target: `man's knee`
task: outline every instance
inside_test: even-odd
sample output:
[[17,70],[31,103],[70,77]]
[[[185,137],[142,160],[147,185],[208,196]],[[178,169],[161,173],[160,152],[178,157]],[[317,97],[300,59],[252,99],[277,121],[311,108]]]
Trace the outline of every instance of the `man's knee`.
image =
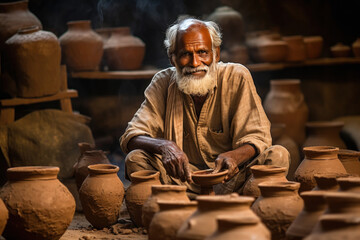
[[282,167],[286,167],[288,170],[290,163],[290,154],[286,148],[280,145],[273,145],[265,150],[262,154],[264,155],[263,162],[262,164],[269,165],[274,165]]
[[141,170],[147,170],[152,169],[151,165],[148,162],[146,154],[144,150],[140,149],[136,149],[128,153],[125,159],[125,163],[126,175],[129,176],[130,176],[131,173]]

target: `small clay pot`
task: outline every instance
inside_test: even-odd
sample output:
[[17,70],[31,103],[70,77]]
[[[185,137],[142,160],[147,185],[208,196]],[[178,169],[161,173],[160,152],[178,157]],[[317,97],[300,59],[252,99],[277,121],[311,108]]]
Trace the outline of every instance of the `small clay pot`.
[[143,226],[142,221],[142,208],[144,204],[151,195],[151,187],[154,185],[161,185],[159,178],[160,172],[152,170],[143,170],[135,172],[130,174],[131,182],[130,186],[127,188],[125,196],[125,203],[131,219],[136,226],[141,227]]
[[337,181],[339,185],[340,186],[339,191],[348,192],[355,192],[360,193],[360,177],[347,177],[343,178],[338,178]]
[[277,40],[275,41],[268,41],[261,43],[257,46],[257,51],[260,62],[268,62],[272,63],[279,62],[284,62],[287,56],[288,52],[288,46],[286,42],[281,40]]
[[338,192],[330,192],[325,195],[325,199],[328,205],[328,207],[325,213],[323,214],[358,214],[359,217],[360,211],[360,194],[359,194],[355,192],[344,192],[340,191]]
[[316,173],[318,174],[314,174],[314,180],[315,178],[316,185],[313,189],[313,191],[337,191],[339,190],[339,186],[337,180],[337,178],[343,177],[347,177],[350,175],[346,173]]
[[338,156],[341,162],[348,173],[353,176],[360,176],[360,164],[359,160],[360,156],[360,152],[351,150],[343,149],[339,149],[339,151]]
[[280,167],[272,165],[255,165],[249,168],[252,174],[250,178],[247,181],[244,186],[243,194],[248,196],[252,196],[256,198],[260,196],[261,195],[260,190],[258,186],[258,184],[263,182],[274,181],[283,182],[287,181],[286,176],[286,168],[284,167]]
[[159,206],[159,211],[155,213],[154,217],[149,226],[148,235],[148,240],[159,240],[157,239],[166,240],[172,240],[176,239],[177,232],[186,219],[196,211],[197,203],[196,201],[186,201],[162,200],[158,200],[157,202]]
[[337,43],[337,44],[331,47],[330,49],[332,56],[336,58],[345,57],[349,57],[351,54],[351,48],[349,46],[345,45],[342,43]]
[[306,58],[309,59],[315,59],[320,57],[322,53],[323,47],[323,41],[324,43],[323,37],[319,36],[311,36],[307,37],[304,37],[305,48],[306,54]]
[[306,60],[306,50],[303,36],[297,35],[295,36],[284,36],[282,39],[286,42],[288,47],[288,51],[286,59],[286,61],[291,62],[298,62]]
[[224,179],[228,172],[228,170],[223,170],[217,173],[212,173],[214,169],[205,169],[207,170],[202,170],[196,171],[192,173],[192,179],[195,184],[200,185],[201,190],[200,193],[202,195],[215,195],[213,188],[214,185],[221,183]]
[[142,210],[142,223],[144,227],[148,229],[149,226],[155,213],[159,212],[159,206],[157,202],[161,200],[174,201],[181,201],[188,202],[190,201],[186,193],[186,186],[172,185],[155,185],[151,186],[151,195],[146,201],[143,205]]
[[358,38],[357,38],[355,42],[352,43],[352,49],[354,56],[358,58],[359,56],[360,58],[360,37]]
[[242,64],[246,64],[248,62],[249,58],[247,47],[243,45],[237,44],[235,45],[234,45],[229,49],[222,49],[220,55],[221,61],[226,62],[233,62]]
[[4,203],[1,199],[0,197],[0,236],[1,236],[4,230],[9,216],[8,211]]
[[89,174],[81,186],[79,192],[81,203],[83,207],[83,211],[86,218],[95,228],[100,229],[111,226],[117,222],[120,214],[120,210],[124,196],[124,186],[117,174],[119,167],[111,164],[95,164],[88,166]]

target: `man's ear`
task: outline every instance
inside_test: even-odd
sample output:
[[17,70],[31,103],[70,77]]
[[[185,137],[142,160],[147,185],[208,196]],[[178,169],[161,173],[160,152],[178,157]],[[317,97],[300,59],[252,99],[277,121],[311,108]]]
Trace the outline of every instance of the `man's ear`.
[[217,47],[216,50],[215,54],[216,52],[216,62],[219,62],[220,60],[220,47]]

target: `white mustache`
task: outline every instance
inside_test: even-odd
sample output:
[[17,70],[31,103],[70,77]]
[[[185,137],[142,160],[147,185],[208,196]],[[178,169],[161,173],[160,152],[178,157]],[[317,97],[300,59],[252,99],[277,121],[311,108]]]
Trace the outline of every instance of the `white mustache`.
[[184,67],[182,70],[182,74],[184,75],[191,74],[196,72],[203,71],[208,72],[209,68],[209,67],[205,65],[206,66],[201,66],[193,68],[194,67]]

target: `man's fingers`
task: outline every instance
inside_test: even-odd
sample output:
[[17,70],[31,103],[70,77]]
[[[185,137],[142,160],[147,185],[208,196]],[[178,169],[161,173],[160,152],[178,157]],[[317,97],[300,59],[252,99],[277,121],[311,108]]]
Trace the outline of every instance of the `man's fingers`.
[[191,177],[191,173],[188,162],[184,162],[184,164],[183,168],[186,180],[189,184],[193,183],[193,181]]
[[216,159],[215,162],[215,167],[212,173],[217,173],[222,169],[224,161],[223,159]]

